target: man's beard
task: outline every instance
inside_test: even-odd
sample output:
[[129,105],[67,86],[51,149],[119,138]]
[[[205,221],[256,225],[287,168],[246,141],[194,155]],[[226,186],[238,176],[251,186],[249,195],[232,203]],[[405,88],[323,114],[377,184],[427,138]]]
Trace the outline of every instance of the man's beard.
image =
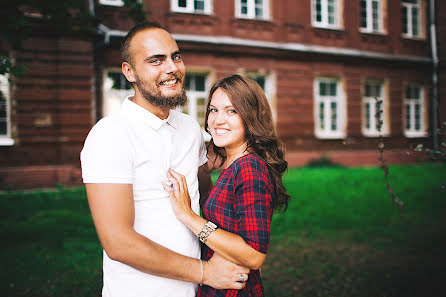
[[151,92],[149,88],[146,88],[143,82],[137,78],[135,84],[145,100],[146,100],[151,104],[158,107],[165,108],[174,109],[178,107],[184,106],[187,100],[187,96],[184,87],[182,89],[180,95],[174,96],[163,96],[160,91],[156,92]]

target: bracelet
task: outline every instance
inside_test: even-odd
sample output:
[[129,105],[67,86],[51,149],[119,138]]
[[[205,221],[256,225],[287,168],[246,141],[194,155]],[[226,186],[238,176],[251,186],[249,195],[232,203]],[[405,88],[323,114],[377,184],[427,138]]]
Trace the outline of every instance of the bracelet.
[[215,224],[209,221],[207,221],[204,225],[200,232],[197,235],[200,241],[204,243],[205,243],[209,235],[218,228]]
[[203,284],[203,264],[201,258],[200,261],[200,266],[201,276],[201,280],[199,284],[201,287]]

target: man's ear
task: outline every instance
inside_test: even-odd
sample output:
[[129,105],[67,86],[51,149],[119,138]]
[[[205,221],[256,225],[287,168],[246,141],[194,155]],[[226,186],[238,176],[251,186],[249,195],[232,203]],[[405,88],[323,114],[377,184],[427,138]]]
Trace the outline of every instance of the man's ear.
[[132,83],[136,81],[135,78],[134,72],[132,67],[129,63],[125,62],[123,62],[121,67],[122,69],[122,73],[124,74],[128,81]]

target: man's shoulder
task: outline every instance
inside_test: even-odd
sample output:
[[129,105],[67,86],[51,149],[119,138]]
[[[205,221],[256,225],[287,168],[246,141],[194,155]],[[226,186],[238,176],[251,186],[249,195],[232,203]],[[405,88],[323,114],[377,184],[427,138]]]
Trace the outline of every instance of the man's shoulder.
[[89,133],[89,137],[95,136],[96,137],[102,136],[106,137],[106,135],[114,135],[121,134],[121,132],[124,132],[126,126],[125,123],[125,118],[119,113],[114,113],[99,120],[92,128]]
[[176,120],[179,125],[179,127],[183,127],[185,125],[194,126],[199,128],[199,125],[197,121],[193,117],[189,115],[176,110],[171,110],[172,114],[172,116],[174,116]]

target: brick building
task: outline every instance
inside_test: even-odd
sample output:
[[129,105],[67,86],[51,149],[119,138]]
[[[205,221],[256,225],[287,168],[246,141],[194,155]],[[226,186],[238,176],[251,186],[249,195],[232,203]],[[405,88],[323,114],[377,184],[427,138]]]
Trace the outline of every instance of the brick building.
[[[420,0],[236,0],[175,0],[155,1],[143,0],[148,13],[148,19],[160,22],[177,40],[186,64],[188,103],[184,110],[203,124],[205,99],[213,82],[234,73],[244,74],[254,79],[263,87],[271,104],[279,133],[287,147],[287,158],[291,166],[302,166],[312,159],[324,157],[346,165],[378,165],[377,141],[380,134],[375,114],[380,108],[386,160],[390,163],[404,163],[416,161],[421,157],[412,152],[410,148],[422,143],[430,147],[437,141],[432,132],[442,119],[446,120],[444,97],[446,93],[444,64],[435,63],[437,52],[441,63],[446,55],[446,1]],[[88,131],[97,120],[113,111],[127,94],[133,93],[120,70],[119,43],[133,24],[121,0],[90,0],[91,10],[101,22],[98,26],[96,36],[58,36],[48,32],[48,26],[36,17],[33,22],[36,28],[32,38],[25,41],[23,50],[10,53],[15,62],[28,65],[26,76],[9,84],[6,77],[0,77],[2,96],[0,122],[0,187],[29,187],[80,183],[79,154]],[[434,2],[436,6],[432,12],[436,21],[434,27],[430,9]],[[434,88],[437,76],[439,88]]]

